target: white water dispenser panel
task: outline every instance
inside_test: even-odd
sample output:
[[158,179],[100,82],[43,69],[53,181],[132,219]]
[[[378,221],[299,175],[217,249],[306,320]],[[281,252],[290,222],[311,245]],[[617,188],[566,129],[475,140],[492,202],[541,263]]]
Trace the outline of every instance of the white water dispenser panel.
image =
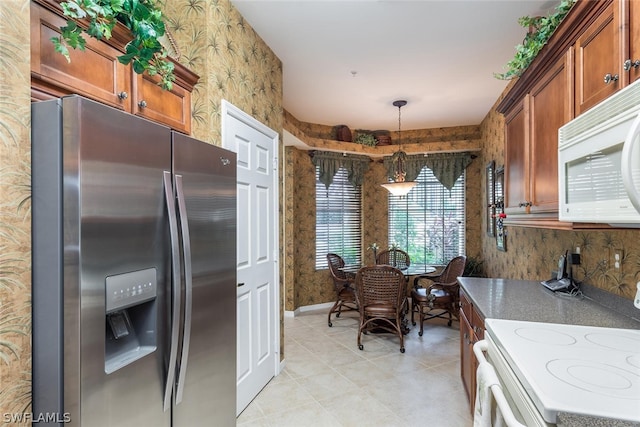
[[154,352],[157,348],[158,330],[158,310],[156,274],[156,268],[150,268],[106,277],[105,296],[105,373],[111,374]]

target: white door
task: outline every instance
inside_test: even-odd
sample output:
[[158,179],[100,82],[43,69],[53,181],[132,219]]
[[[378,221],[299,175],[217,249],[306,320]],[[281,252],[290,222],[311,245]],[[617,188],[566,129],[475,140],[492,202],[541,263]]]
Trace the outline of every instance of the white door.
[[243,410],[278,371],[279,363],[279,321],[278,298],[279,291],[278,268],[278,170],[277,166],[278,134],[227,102],[222,100],[222,132],[223,146],[237,153],[237,281],[237,415]]

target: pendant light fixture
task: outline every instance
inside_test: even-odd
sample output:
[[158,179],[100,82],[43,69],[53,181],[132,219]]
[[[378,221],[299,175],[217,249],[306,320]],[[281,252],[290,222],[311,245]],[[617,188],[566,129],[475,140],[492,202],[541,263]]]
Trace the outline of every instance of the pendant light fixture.
[[393,102],[394,106],[398,107],[398,140],[399,148],[397,152],[392,155],[392,163],[395,169],[393,178],[395,182],[381,184],[381,186],[387,189],[392,195],[399,196],[404,196],[409,193],[410,190],[417,185],[417,182],[409,181],[405,181],[406,171],[405,172],[406,153],[402,151],[401,136],[401,108],[407,104],[407,100],[397,100]]

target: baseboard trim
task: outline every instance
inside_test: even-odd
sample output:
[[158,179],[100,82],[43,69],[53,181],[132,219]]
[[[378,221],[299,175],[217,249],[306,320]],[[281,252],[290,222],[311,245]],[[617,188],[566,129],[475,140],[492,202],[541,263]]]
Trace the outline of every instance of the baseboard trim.
[[329,302],[327,303],[317,304],[306,306],[300,307],[293,311],[289,311],[285,310],[284,313],[284,317],[292,318],[306,312],[322,310],[329,310],[333,306],[334,302]]

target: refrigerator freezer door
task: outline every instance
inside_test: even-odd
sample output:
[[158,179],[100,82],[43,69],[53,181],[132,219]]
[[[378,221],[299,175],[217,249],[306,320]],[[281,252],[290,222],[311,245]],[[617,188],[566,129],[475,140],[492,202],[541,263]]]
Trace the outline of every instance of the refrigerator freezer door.
[[[62,151],[62,179],[51,171],[42,163],[34,161],[33,168],[40,174],[34,186],[34,211],[41,211],[35,221],[47,216],[37,198],[48,192],[62,194],[53,208],[62,211],[62,223],[48,225],[62,231],[50,241],[46,235],[34,237],[34,270],[42,273],[34,278],[34,305],[38,294],[35,289],[50,287],[58,290],[55,300],[46,301],[45,305],[63,307],[58,316],[64,327],[63,343],[56,348],[43,348],[34,342],[34,351],[43,352],[38,359],[45,361],[49,352],[53,360],[63,359],[63,408],[41,408],[34,397],[34,411],[68,413],[71,426],[171,426],[171,412],[163,412],[163,395],[166,370],[164,355],[167,345],[167,294],[170,274],[168,232],[162,175],[171,168],[171,134],[167,128],[77,96],[34,104],[34,111],[50,108],[55,103],[61,117],[56,135],[34,112],[32,128],[34,153],[44,144]],[[128,273],[155,269],[155,297],[126,307],[126,314],[116,316],[129,319],[128,333],[116,338],[108,322],[105,293],[107,277],[139,277]],[[136,336],[156,350],[107,374],[106,361],[109,353],[119,357]],[[45,320],[54,317],[40,301],[34,321],[34,334],[60,334],[59,324]],[[47,275],[39,264],[49,257],[62,266],[62,275]],[[148,283],[122,283],[123,297],[133,296]],[[34,360],[34,396],[38,396],[37,370],[52,369]]]
[[[167,346],[167,298],[169,267],[167,219],[163,186],[163,171],[170,170],[171,149],[170,132],[167,128],[91,101],[79,98],[63,99],[64,146],[64,201],[72,200],[67,218],[78,216],[78,234],[70,234],[65,242],[65,252],[78,250],[78,272],[72,264],[69,272],[65,271],[65,279],[77,276],[78,284],[65,280],[65,312],[80,308],[79,325],[65,325],[65,331],[75,331],[78,326],[79,342],[74,339],[69,340],[65,349],[66,372],[77,369],[66,356],[80,349],[79,380],[81,395],[81,421],[78,426],[109,426],[170,425],[170,413],[163,411],[164,362],[163,351]],[[105,340],[112,340],[105,325],[105,277],[148,268],[156,268],[158,280],[155,317],[157,351],[111,374],[105,374]],[[129,312],[133,323],[144,313]],[[73,389],[65,386],[65,398]],[[138,334],[149,333],[143,326]],[[64,225],[73,229],[73,223]]]
[[[178,376],[176,391],[180,390],[182,399],[173,408],[175,426],[213,425],[235,425],[236,385],[236,188],[235,153],[190,138],[173,132],[174,147],[173,170],[175,176],[180,176],[186,218],[182,213],[179,221],[188,221],[192,276],[192,315],[182,327],[184,344],[179,367],[187,366]],[[188,291],[183,281],[185,296]],[[185,342],[185,331],[190,335]]]

